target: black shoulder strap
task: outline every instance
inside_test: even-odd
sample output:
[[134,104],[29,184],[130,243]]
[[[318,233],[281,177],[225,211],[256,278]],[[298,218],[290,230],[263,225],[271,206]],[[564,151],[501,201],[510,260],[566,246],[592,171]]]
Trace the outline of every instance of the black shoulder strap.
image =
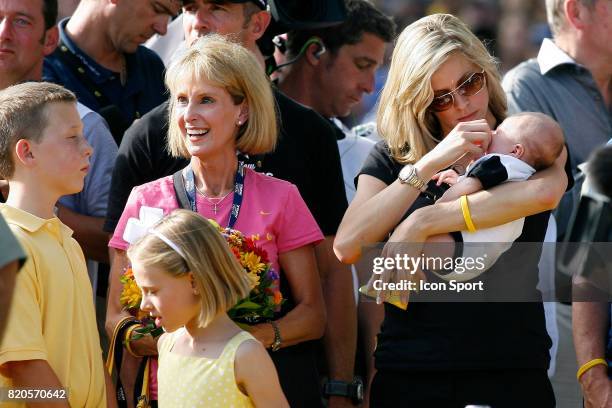
[[178,203],[179,203],[180,208],[185,209],[191,210],[191,205],[187,195],[183,177],[182,175],[183,169],[176,171],[173,175],[173,185]]

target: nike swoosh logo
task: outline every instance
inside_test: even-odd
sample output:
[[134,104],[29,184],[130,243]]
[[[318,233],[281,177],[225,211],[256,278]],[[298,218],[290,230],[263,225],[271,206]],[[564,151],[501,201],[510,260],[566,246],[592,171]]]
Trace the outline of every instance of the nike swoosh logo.
[[261,210],[260,211],[260,215],[267,216],[265,215],[269,215],[272,213],[270,212],[265,212]]

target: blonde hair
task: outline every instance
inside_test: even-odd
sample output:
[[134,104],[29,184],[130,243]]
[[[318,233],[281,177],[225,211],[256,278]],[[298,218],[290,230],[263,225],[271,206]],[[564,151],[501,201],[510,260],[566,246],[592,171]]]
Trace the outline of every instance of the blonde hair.
[[17,142],[22,139],[30,140],[34,142],[39,142],[48,123],[46,109],[49,104],[63,102],[76,103],[76,98],[73,93],[59,85],[46,82],[27,82],[8,87],[0,92],[0,178],[10,179],[15,171],[12,153]]
[[205,327],[220,313],[225,313],[250,293],[250,280],[235,257],[230,251],[228,244],[214,226],[206,219],[191,211],[178,209],[162,219],[154,228],[182,251],[183,257],[155,234],[148,234],[128,248],[127,255],[131,261],[137,261],[145,266],[159,268],[176,277],[181,277],[192,271],[195,285],[200,297],[201,307],[199,321],[200,327]]
[[377,115],[377,124],[380,135],[387,142],[392,158],[401,163],[414,163],[435,147],[443,137],[440,125],[432,111],[428,110],[434,96],[431,81],[433,75],[448,58],[452,54],[458,52],[477,65],[484,69],[487,80],[486,84],[489,96],[489,109],[499,123],[505,118],[507,107],[506,97],[502,87],[496,59],[491,56],[481,41],[456,17],[446,14],[435,14],[420,19],[405,28],[399,37],[395,46],[387,81],[381,93]]
[[219,35],[211,34],[197,40],[166,72],[165,81],[171,95],[169,110],[170,119],[168,137],[168,149],[173,156],[189,158],[186,141],[179,129],[175,98],[178,86],[186,82],[205,79],[225,89],[230,95],[236,106],[246,100],[249,111],[248,120],[239,127],[236,142],[236,149],[247,154],[261,154],[269,152],[275,148],[277,137],[276,107],[270,83],[261,66],[252,53],[243,47]]

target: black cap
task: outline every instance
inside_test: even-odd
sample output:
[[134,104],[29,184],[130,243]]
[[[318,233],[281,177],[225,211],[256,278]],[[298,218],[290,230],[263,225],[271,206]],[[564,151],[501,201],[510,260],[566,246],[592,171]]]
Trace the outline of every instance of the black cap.
[[235,3],[241,3],[252,2],[254,3],[263,10],[265,10],[267,6],[267,0],[228,0],[228,2]]
[[344,0],[269,0],[271,15],[272,13],[272,25],[277,34],[291,30],[296,30],[313,29],[333,26],[342,23],[346,18],[347,12]]

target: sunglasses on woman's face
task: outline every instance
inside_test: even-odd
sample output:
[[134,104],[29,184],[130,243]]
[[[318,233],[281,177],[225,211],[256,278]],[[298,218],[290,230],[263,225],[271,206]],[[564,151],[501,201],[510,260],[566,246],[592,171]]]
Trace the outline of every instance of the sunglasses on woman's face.
[[456,88],[442,95],[433,98],[432,102],[429,107],[432,111],[441,112],[450,109],[454,104],[454,95],[455,93],[464,97],[472,96],[478,94],[483,89],[486,82],[486,75],[484,71],[473,73],[463,82]]

